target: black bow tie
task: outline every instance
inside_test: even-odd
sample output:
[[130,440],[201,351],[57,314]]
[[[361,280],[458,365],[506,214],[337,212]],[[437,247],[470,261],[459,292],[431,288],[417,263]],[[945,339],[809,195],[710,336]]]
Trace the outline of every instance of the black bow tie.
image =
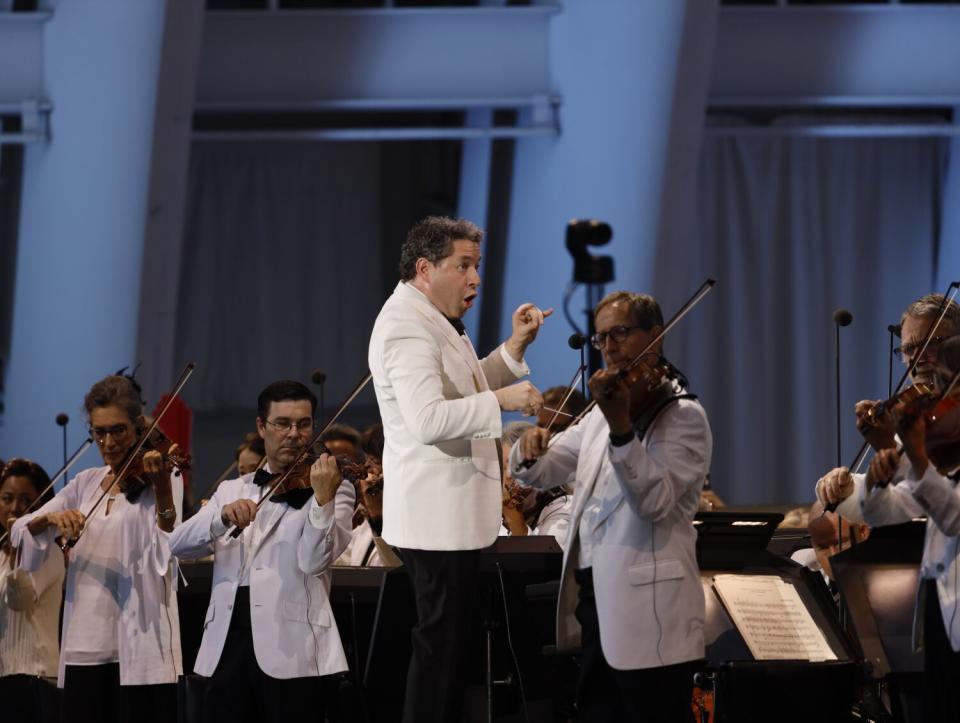
[[463,322],[457,318],[445,317],[450,323],[458,333],[461,336],[465,335],[465,328]]
[[[274,494],[269,500],[278,504],[286,504],[294,509],[300,509],[307,503],[314,491],[310,488],[304,489],[294,489],[281,494]],[[277,479],[277,474],[268,472],[264,467],[256,470],[253,483],[261,487]]]
[[261,487],[277,477],[276,475],[267,471],[264,467],[261,467],[256,470],[253,481],[256,485]]

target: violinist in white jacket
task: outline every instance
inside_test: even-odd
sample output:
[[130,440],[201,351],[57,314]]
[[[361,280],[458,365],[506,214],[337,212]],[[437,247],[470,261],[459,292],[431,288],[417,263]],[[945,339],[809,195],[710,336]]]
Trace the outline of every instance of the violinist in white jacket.
[[661,360],[661,341],[637,358],[664,326],[659,306],[651,296],[616,291],[600,301],[595,312],[596,333],[590,341],[602,352],[607,368],[590,377],[590,390],[599,404],[578,423],[551,437],[548,429],[529,429],[512,448],[509,463],[515,480],[544,490],[574,475],[574,493],[566,541],[557,616],[557,644],[560,649],[581,651],[577,697],[580,722],[656,721],[666,723],[692,720],[690,704],[694,672],[704,653],[704,600],[695,551],[696,532],[693,523],[711,458],[712,439],[705,411],[678,381],[652,376],[629,385],[617,374],[638,360],[637,369],[650,369]]
[[[878,403],[866,400],[857,404],[858,428],[878,451],[865,474],[851,475],[845,467],[833,469],[818,481],[816,491],[823,504],[838,503],[837,513],[855,522],[864,522],[874,526],[897,524],[922,516],[928,517],[914,619],[914,645],[924,650],[924,720],[935,721],[960,720],[960,699],[956,696],[960,681],[960,616],[958,610],[960,563],[960,491],[956,485],[960,470],[960,452],[957,448],[960,409],[938,411],[935,425],[923,414],[923,397],[895,414],[870,415]],[[928,295],[908,306],[901,319],[901,352],[904,362],[913,368],[911,381],[926,383],[935,390],[942,390],[959,366],[955,334],[960,333],[960,307],[952,301],[945,305],[942,295]],[[926,443],[930,432],[940,436],[944,443],[931,448],[940,453],[933,460]],[[943,309],[945,314],[923,350],[923,341]],[[893,433],[899,434],[900,449]]]
[[[212,592],[194,672],[209,678],[203,716],[206,721],[259,721],[322,720],[325,700],[322,678],[348,669],[329,599],[330,567],[349,543],[355,496],[353,485],[342,479],[334,458],[324,454],[309,468],[310,487],[277,493],[258,510],[255,503],[266,491],[268,483],[291,464],[313,434],[317,397],[298,381],[278,381],[265,388],[258,398],[257,430],[265,442],[267,464],[263,469],[222,483],[208,504],[173,533],[170,543],[173,553],[182,559],[214,555]],[[244,530],[237,539],[228,534],[234,527]]]

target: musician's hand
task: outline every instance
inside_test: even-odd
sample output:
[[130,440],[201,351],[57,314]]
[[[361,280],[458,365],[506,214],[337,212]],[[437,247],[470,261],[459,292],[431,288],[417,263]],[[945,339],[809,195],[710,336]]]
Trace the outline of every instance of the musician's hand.
[[830,504],[839,504],[854,492],[854,480],[847,467],[839,467],[833,469],[817,481],[816,488],[816,494],[818,499],[825,507]]
[[494,391],[501,409],[505,411],[518,411],[527,416],[536,416],[543,405],[542,395],[533,384],[527,381],[521,381]]
[[226,525],[233,525],[242,530],[255,520],[257,513],[257,507],[254,501],[246,498],[242,498],[226,505],[221,508],[221,520]]
[[885,411],[882,415],[874,416],[872,413],[880,402],[879,400],[861,400],[855,405],[856,425],[864,439],[876,451],[896,447],[895,434],[895,421],[890,411]]
[[611,434],[620,435],[630,433],[632,429],[630,417],[631,394],[629,388],[616,370],[599,370],[592,375],[588,383],[592,395],[607,420]]
[[548,444],[550,437],[550,431],[544,428],[534,427],[525,431],[518,443],[522,452],[522,458],[525,460],[535,460],[544,455],[548,450]]
[[878,452],[870,463],[866,475],[865,483],[868,490],[872,490],[878,486],[887,486],[895,476],[899,466],[899,454],[897,450],[893,449],[886,449]]
[[342,476],[337,465],[336,458],[332,455],[323,452],[310,468],[310,481],[318,504],[322,506],[333,500],[342,480]]
[[[169,476],[169,472],[163,456],[159,451],[151,450],[143,454],[143,465],[144,471],[151,485],[157,488],[170,485]],[[174,456],[178,449],[177,445],[173,444],[168,451],[168,456]]]
[[375,469],[371,469],[366,478],[360,481],[360,495],[363,506],[366,510],[368,518],[377,519],[382,519],[383,509],[383,476],[382,472]]
[[505,343],[506,350],[515,361],[521,361],[528,346],[536,338],[537,334],[545,319],[553,313],[553,309],[541,310],[532,303],[525,303],[516,309],[512,316],[512,335]]
[[927,421],[924,413],[923,400],[917,400],[916,402],[908,404],[901,414],[898,426],[898,431],[904,451],[910,461],[915,479],[921,479],[929,464],[929,459],[926,449],[926,437]]
[[502,516],[504,525],[512,536],[524,536],[528,534],[528,530],[525,518],[521,508],[523,501],[523,492],[517,483],[505,475],[502,487]]
[[[55,526],[58,530],[60,535],[65,541],[78,538],[85,524],[85,515],[79,510],[75,509],[71,509],[60,512],[50,512],[45,515],[45,522],[40,529],[41,531],[51,525]],[[28,526],[31,532],[34,532],[33,523],[39,520],[33,520]]]

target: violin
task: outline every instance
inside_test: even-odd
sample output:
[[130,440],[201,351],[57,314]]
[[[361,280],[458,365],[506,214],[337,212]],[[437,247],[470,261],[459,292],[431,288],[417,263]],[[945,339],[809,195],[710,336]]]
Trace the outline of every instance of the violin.
[[[293,490],[308,489],[312,487],[310,479],[311,468],[322,452],[327,454],[325,446],[320,453],[310,451],[283,472],[274,474],[272,478],[278,480],[273,494],[283,494]],[[336,455],[335,457],[341,476],[356,485],[368,475],[366,465],[357,463],[346,455]]]
[[922,415],[925,422],[925,449],[930,462],[940,471],[952,471],[960,466],[960,399],[954,391],[957,374],[954,379],[946,388],[943,394],[919,394],[903,406],[900,417],[905,422]]
[[[157,427],[148,436],[143,445],[132,447],[132,460],[123,475],[119,476],[115,483],[123,493],[129,502],[135,502],[145,488],[152,485],[144,469],[143,460],[147,452],[156,451],[160,453],[167,471],[176,470],[177,476],[182,471],[190,471],[192,463],[192,459],[189,453],[181,451],[178,446],[171,454],[171,448],[177,446]],[[122,464],[120,470],[124,469]]]
[[868,428],[875,428],[881,424],[881,417],[891,413],[895,422],[906,407],[921,399],[933,399],[937,396],[934,388],[926,382],[918,382],[903,389],[888,399],[873,406],[862,419],[862,424]]

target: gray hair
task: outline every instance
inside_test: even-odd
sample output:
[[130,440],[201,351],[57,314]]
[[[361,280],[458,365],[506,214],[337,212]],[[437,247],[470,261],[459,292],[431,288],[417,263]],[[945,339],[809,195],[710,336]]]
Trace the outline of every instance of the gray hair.
[[515,444],[527,430],[535,428],[534,424],[522,421],[517,421],[504,426],[502,434],[502,442],[511,445]]
[[627,306],[630,310],[635,324],[648,331],[655,326],[663,326],[663,316],[658,303],[652,296],[625,291],[617,291],[609,293],[598,303],[594,312],[595,317],[606,306],[619,303]]
[[[902,314],[900,320],[901,328],[907,317],[935,318],[941,311],[945,296],[941,294],[928,294],[910,304]],[[951,300],[947,306],[944,320],[950,323],[955,333],[960,332],[960,305]]]

